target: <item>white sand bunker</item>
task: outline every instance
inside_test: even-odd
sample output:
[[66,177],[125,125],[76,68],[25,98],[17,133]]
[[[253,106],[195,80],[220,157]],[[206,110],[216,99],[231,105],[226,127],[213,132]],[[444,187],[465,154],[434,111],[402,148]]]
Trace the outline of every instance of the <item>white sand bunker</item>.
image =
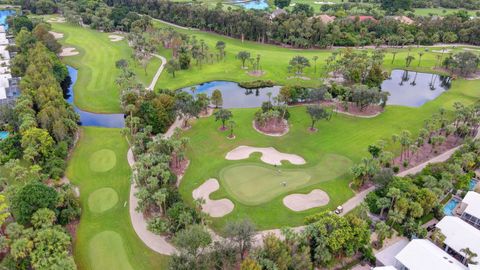
[[292,164],[297,165],[301,165],[307,162],[301,157],[297,155],[284,153],[277,151],[275,148],[271,147],[266,148],[245,146],[240,146],[227,153],[225,158],[228,160],[238,160],[247,159],[252,153],[256,152],[260,152],[262,155],[261,160],[267,164],[276,165],[281,165],[281,161],[284,160],[288,161]]
[[53,17],[55,18],[51,18],[47,20],[47,22],[52,23],[65,23],[66,21],[64,17]]
[[451,53],[451,50],[449,49],[445,49],[443,50],[432,50],[432,52],[437,53],[445,53],[446,54]]
[[114,34],[108,36],[110,40],[110,41],[115,42],[116,42],[120,41],[124,39],[124,37],[119,35],[112,35]]
[[48,32],[53,35],[55,39],[60,39],[64,37],[64,34],[62,33],[51,31]]
[[229,199],[211,200],[209,197],[210,194],[219,189],[219,182],[214,178],[208,180],[192,192],[193,199],[197,199],[202,198],[206,201],[202,206],[202,211],[208,214],[213,217],[222,217],[233,211],[234,205]]
[[66,48],[62,48],[62,52],[59,53],[59,56],[63,57],[68,56],[72,56],[77,55],[80,53],[75,49],[77,48],[69,47],[64,47]]
[[322,206],[327,205],[329,201],[329,197],[327,193],[319,189],[313,189],[310,193],[306,194],[292,194],[284,197],[283,202],[285,206],[294,211],[304,211],[313,208]]

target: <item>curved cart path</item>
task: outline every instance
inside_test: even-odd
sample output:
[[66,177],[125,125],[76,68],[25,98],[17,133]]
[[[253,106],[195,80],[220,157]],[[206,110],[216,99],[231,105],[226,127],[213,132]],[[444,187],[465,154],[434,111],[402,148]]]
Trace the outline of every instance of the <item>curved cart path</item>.
[[152,91],[153,91],[156,84],[167,62],[166,58],[160,55],[156,54],[151,54],[155,57],[159,58],[161,61],[162,62],[150,84],[146,89]]

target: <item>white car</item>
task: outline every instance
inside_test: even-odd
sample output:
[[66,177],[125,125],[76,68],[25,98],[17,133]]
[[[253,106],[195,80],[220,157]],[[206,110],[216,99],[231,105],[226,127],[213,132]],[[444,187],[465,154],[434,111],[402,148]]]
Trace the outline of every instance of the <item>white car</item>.
[[342,206],[338,206],[334,212],[336,213],[334,214],[339,214],[343,212],[343,207]]

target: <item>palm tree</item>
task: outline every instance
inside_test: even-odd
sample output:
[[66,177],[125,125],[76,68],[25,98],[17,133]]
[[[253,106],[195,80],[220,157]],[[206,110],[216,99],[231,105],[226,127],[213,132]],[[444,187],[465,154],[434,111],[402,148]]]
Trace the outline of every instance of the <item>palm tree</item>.
[[422,57],[424,54],[423,52],[420,52],[418,53],[419,57],[418,66],[417,64],[418,68],[420,66]]
[[470,248],[466,247],[468,248],[462,248],[460,251],[460,252],[465,254],[464,257],[463,263],[466,264],[466,263],[475,265],[479,262],[473,260],[479,255],[474,252],[470,250]]
[[380,217],[383,217],[384,211],[387,208],[391,205],[391,201],[386,197],[382,197],[378,199],[376,203],[376,206],[381,209],[380,213]]
[[435,229],[430,236],[430,238],[432,241],[434,243],[439,246],[442,246],[444,243],[446,238],[444,234],[443,234],[439,228],[435,228]]
[[391,198],[390,210],[391,209],[392,209],[394,205],[397,198],[401,196],[401,190],[397,188],[393,187],[390,187],[388,191],[387,196]]
[[234,137],[234,129],[236,126],[236,122],[232,120],[229,120],[228,125],[230,129],[230,133],[229,137],[232,138]]
[[402,222],[403,221],[405,217],[403,213],[399,211],[394,210],[390,210],[388,214],[388,219],[391,223],[391,226],[395,225],[393,224],[398,224]]
[[241,60],[242,64],[242,67],[244,70],[245,66],[245,61],[250,58],[250,53],[246,51],[241,51],[237,54],[237,58]]
[[393,64],[395,60],[396,56],[396,55],[398,52],[397,51],[393,51],[392,54],[393,56],[391,64]]

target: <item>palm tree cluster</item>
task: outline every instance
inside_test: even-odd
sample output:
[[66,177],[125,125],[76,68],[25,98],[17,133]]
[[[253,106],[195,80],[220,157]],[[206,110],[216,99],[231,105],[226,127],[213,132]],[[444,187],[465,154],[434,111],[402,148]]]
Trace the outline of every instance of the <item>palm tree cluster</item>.
[[138,199],[138,206],[136,210],[145,214],[150,217],[148,221],[148,229],[155,233],[169,233],[173,234],[185,228],[190,225],[202,222],[204,215],[198,208],[192,208],[188,206],[182,201],[177,188],[177,178],[175,171],[185,162],[185,151],[190,139],[176,135],[169,139],[164,138],[161,134],[152,137],[151,128],[147,127],[133,135],[133,150],[136,160],[134,167],[133,181],[137,187],[137,191],[135,195]]

